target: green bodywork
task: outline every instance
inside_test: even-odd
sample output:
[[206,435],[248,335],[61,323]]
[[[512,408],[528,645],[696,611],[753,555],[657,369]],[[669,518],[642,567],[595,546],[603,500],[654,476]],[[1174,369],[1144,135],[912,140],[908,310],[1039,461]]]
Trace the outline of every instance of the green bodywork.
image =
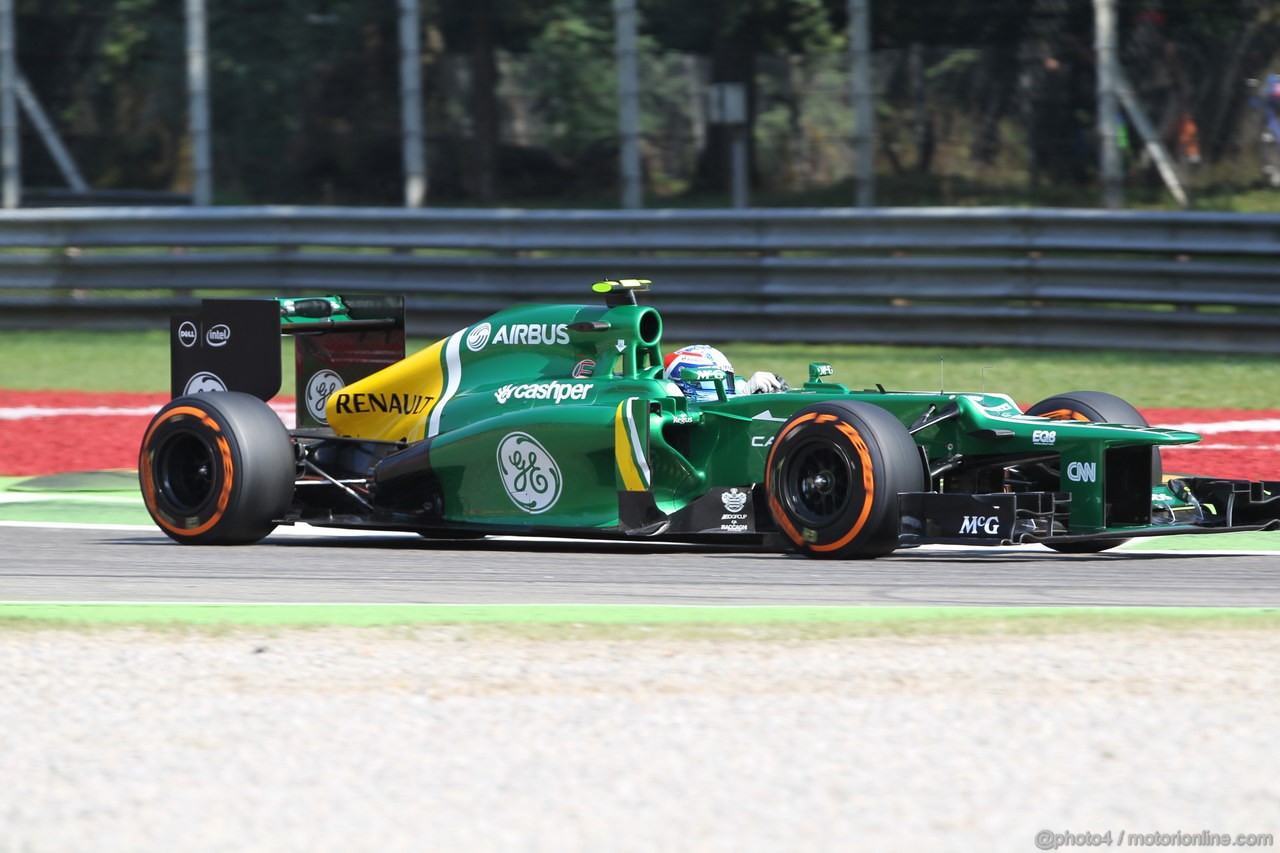
[[[815,362],[803,387],[778,394],[730,395],[702,404],[686,399],[675,384],[663,377],[660,315],[652,308],[615,299],[612,305],[516,305],[465,328],[402,364],[360,381],[359,390],[398,388],[433,400],[413,435],[390,435],[353,428],[338,433],[355,438],[423,443],[437,490],[433,523],[455,528],[616,530],[620,524],[619,493],[628,491],[627,472],[633,466],[657,509],[670,516],[717,487],[753,488],[764,482],[769,448],[783,423],[800,409],[823,400],[863,401],[887,410],[912,432],[931,470],[946,470],[946,461],[1055,456],[1061,477],[1051,490],[1070,495],[1069,534],[1131,533],[1153,527],[1150,516],[1108,525],[1107,491],[1109,451],[1128,449],[1132,453],[1199,441],[1195,433],[1149,427],[1056,420],[1026,415],[1009,396],[983,393],[853,390],[834,382],[831,366]],[[1188,496],[1149,482],[1152,506],[1162,510],[1191,508]],[[946,491],[952,486],[945,471],[932,477],[932,489]],[[1160,531],[1172,533],[1187,525],[1164,523]],[[413,387],[405,387],[406,365],[411,365]]]

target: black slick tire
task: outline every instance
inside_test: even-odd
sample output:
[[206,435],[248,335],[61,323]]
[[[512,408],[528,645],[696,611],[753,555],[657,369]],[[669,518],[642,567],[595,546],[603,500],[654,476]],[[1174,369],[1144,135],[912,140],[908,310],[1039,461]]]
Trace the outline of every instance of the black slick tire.
[[279,418],[265,403],[253,396],[237,392],[213,392],[176,398],[161,409],[149,423],[139,453],[139,481],[148,512],[163,532],[179,543],[197,545],[234,545],[254,543],[269,534],[292,502],[296,469],[291,439]]
[[824,559],[867,559],[886,555],[897,548],[899,533],[899,493],[924,490],[925,474],[917,447],[904,426],[890,412],[868,403],[849,401],[829,401],[802,408],[784,423],[773,443],[766,464],[766,490],[772,519],[798,552],[810,557]]

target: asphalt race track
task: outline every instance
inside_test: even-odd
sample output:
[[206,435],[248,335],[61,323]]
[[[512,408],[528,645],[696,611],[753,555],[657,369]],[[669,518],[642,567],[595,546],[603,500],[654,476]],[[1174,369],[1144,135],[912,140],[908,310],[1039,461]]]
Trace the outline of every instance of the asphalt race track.
[[614,544],[509,539],[434,543],[415,537],[275,535],[257,546],[229,548],[177,546],[157,531],[134,527],[96,529],[0,525],[0,601],[544,604],[549,603],[647,604],[716,604],[1214,606],[1280,607],[1280,558],[1277,554],[1123,551],[1094,555],[1060,555],[1042,548],[907,550],[875,561],[826,563],[793,556],[651,544]]

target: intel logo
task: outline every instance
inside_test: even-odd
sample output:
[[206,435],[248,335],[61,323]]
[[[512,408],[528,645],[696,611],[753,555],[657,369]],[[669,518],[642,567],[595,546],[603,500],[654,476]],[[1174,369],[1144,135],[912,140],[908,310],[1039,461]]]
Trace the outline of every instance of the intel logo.
[[229,327],[224,324],[218,324],[207,330],[205,337],[207,344],[214,347],[219,347],[224,345],[229,342],[231,334]]
[[198,337],[198,331],[195,324],[190,321],[184,321],[179,326],[177,332],[177,336],[179,343],[183,346],[188,348],[192,347],[197,343]]

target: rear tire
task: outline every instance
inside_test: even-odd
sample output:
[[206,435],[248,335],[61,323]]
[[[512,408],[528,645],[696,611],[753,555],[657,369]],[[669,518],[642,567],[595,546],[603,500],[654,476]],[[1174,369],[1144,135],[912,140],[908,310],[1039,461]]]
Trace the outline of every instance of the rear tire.
[[782,427],[772,445],[766,465],[766,490],[771,513],[782,534],[805,556],[823,559],[864,559],[882,556],[896,550],[899,540],[899,493],[923,491],[926,483],[921,455],[907,430],[891,413],[869,403],[833,401],[808,406],[794,414]]
[[171,538],[182,544],[203,545],[249,544],[269,535],[292,502],[296,468],[291,440],[279,418],[263,401],[241,392],[214,392],[180,397],[163,406],[149,424],[140,449],[139,478],[145,505],[156,524]]
[[[1075,391],[1056,395],[1041,401],[1028,409],[1025,414],[1046,417],[1057,420],[1071,420],[1144,426],[1149,425],[1144,416],[1128,402],[1119,397],[1105,392],[1091,391]],[[1128,539],[1107,540],[1054,544],[1046,543],[1047,547],[1062,553],[1075,554],[1097,553],[1114,548],[1125,543]],[[1152,484],[1157,486],[1163,482],[1163,468],[1158,448],[1152,448]]]

